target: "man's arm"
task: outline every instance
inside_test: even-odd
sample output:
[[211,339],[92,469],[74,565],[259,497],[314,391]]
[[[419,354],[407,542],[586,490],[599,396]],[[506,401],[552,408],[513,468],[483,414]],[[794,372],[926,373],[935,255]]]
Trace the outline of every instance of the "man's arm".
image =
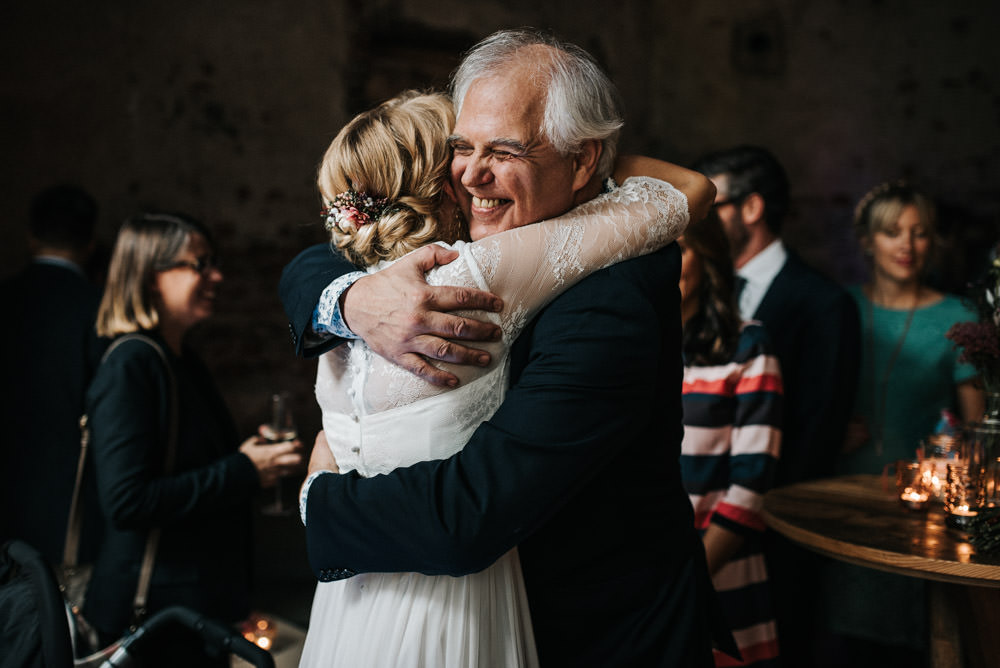
[[[589,277],[557,299],[538,317],[530,335],[530,359],[495,416],[478,429],[465,449],[447,460],[426,462],[364,480],[355,474],[321,476],[312,483],[307,502],[307,537],[311,564],[321,581],[361,572],[416,571],[431,574],[464,574],[480,570],[527,537],[620,457],[622,449],[651,446],[641,434],[648,433],[650,422],[664,415],[657,386],[672,381],[660,374],[666,323],[676,321],[679,254],[674,244],[666,250],[620,264]],[[667,460],[678,456],[665,442],[654,447]],[[673,348],[679,402],[679,339]],[[674,427],[663,427],[679,445],[680,419]],[[619,469],[616,481],[634,480],[634,475]],[[634,284],[640,280],[649,284],[640,289]],[[604,536],[612,535],[615,527],[607,527]],[[688,515],[676,521],[689,525]],[[648,460],[638,464],[650,468]]]
[[311,346],[307,341],[310,337],[313,314],[324,290],[337,278],[357,270],[349,261],[326,244],[318,244],[304,250],[284,268],[279,283],[279,295],[288,319],[296,354],[307,358],[317,356],[340,344],[344,340],[332,337],[317,341]]
[[[494,324],[454,315],[448,311],[478,309],[497,312],[503,308],[502,300],[485,291],[447,286],[429,286],[424,279],[425,272],[440,264],[446,264],[457,257],[457,253],[432,244],[411,254],[384,270],[357,280],[341,297],[341,307],[345,325],[377,353],[434,384],[451,385],[457,383],[457,377],[430,364],[428,359],[484,366],[489,363],[489,353],[462,345],[456,341],[486,341],[499,339],[500,329]],[[307,357],[319,355],[343,341],[332,337],[309,346],[313,313],[324,290],[337,278],[357,269],[327,245],[316,245],[302,252],[283,271],[279,285],[279,293],[289,320],[296,352]]]

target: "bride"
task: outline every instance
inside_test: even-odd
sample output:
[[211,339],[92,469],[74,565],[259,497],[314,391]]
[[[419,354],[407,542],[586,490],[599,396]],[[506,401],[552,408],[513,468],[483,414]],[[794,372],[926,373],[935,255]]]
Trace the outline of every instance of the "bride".
[[[496,234],[470,243],[448,177],[450,154],[447,141],[455,120],[451,103],[444,95],[406,92],[353,119],[333,140],[319,169],[318,186],[328,207],[323,212],[333,245],[354,263],[372,273],[427,243],[442,243],[459,252],[459,258],[427,273],[428,284],[477,287],[503,298],[504,311],[485,316],[501,327],[502,339],[485,345],[493,360],[488,367],[446,365],[461,381],[454,389],[432,385],[371,352],[361,340],[347,342],[320,357],[316,383],[316,398],[322,409],[324,432],[339,469],[370,477],[425,460],[444,459],[459,451],[479,424],[490,417],[502,402],[507,381],[509,347],[528,321],[554,297],[589,274],[610,264],[657,250],[682,234],[693,211],[704,210],[713,196],[700,175],[668,163],[642,157],[620,158],[614,177],[622,184],[557,218]],[[369,573],[317,585],[301,666],[536,666],[537,662],[526,595],[515,548],[479,573],[461,577],[432,576],[415,573]]]

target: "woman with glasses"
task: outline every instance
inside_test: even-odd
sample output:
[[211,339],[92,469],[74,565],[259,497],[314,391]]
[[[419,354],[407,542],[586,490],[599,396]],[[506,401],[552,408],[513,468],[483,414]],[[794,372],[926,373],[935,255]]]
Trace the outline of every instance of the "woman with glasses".
[[[147,609],[149,613],[179,604],[224,622],[235,622],[248,614],[251,572],[251,501],[254,493],[301,466],[299,441],[267,445],[259,435],[240,441],[234,423],[204,364],[184,342],[190,329],[212,315],[222,275],[215,262],[211,235],[201,223],[182,214],[150,213],[133,216],[122,225],[112,256],[106,288],[98,311],[97,333],[114,339],[89,388],[87,403],[92,451],[104,521],[102,543],[89,586],[83,613],[105,643],[121,636],[133,620],[133,604],[148,543],[155,543]],[[198,665],[199,646],[185,641],[184,628],[164,635],[169,641],[151,643],[141,665]],[[222,656],[214,662],[205,657],[208,665],[226,665]]]

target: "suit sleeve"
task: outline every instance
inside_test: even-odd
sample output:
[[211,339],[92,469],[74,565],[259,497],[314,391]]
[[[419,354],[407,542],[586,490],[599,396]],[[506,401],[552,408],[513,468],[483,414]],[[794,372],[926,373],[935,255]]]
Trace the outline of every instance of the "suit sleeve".
[[[583,487],[599,476],[616,454],[615,449],[634,442],[656,412],[656,389],[664,380],[656,363],[668,349],[677,352],[676,381],[679,398],[679,326],[672,330],[668,323],[678,321],[677,283],[681,259],[675,243],[664,250],[599,271],[562,295],[546,308],[522,336],[530,337],[525,365],[495,416],[480,426],[464,449],[447,460],[426,462],[364,480],[355,474],[319,476],[310,488],[307,506],[307,541],[311,565],[321,580],[337,579],[359,572],[415,572],[458,575],[480,571],[541,526]],[[680,419],[671,438],[680,443]]]
[[347,259],[332,250],[328,244],[317,244],[303,251],[284,268],[279,283],[279,295],[288,318],[296,354],[309,358],[317,356],[340,344],[343,340],[334,337],[314,342],[310,341],[310,329],[313,313],[325,288],[335,279],[356,269]]

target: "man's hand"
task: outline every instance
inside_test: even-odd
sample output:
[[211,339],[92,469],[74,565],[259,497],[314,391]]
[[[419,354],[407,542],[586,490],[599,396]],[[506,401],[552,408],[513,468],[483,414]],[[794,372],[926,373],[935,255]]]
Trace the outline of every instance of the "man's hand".
[[426,358],[455,363],[486,366],[491,359],[487,352],[462,345],[448,339],[468,341],[492,341],[501,338],[500,328],[493,324],[454,315],[448,311],[480,309],[499,313],[503,306],[502,300],[490,293],[475,289],[444,286],[432,287],[426,283],[424,273],[436,266],[449,263],[459,255],[432,243],[384,270],[358,280],[342,296],[341,306],[345,324],[378,354],[435,385],[454,386],[458,383],[457,377],[430,364]]

